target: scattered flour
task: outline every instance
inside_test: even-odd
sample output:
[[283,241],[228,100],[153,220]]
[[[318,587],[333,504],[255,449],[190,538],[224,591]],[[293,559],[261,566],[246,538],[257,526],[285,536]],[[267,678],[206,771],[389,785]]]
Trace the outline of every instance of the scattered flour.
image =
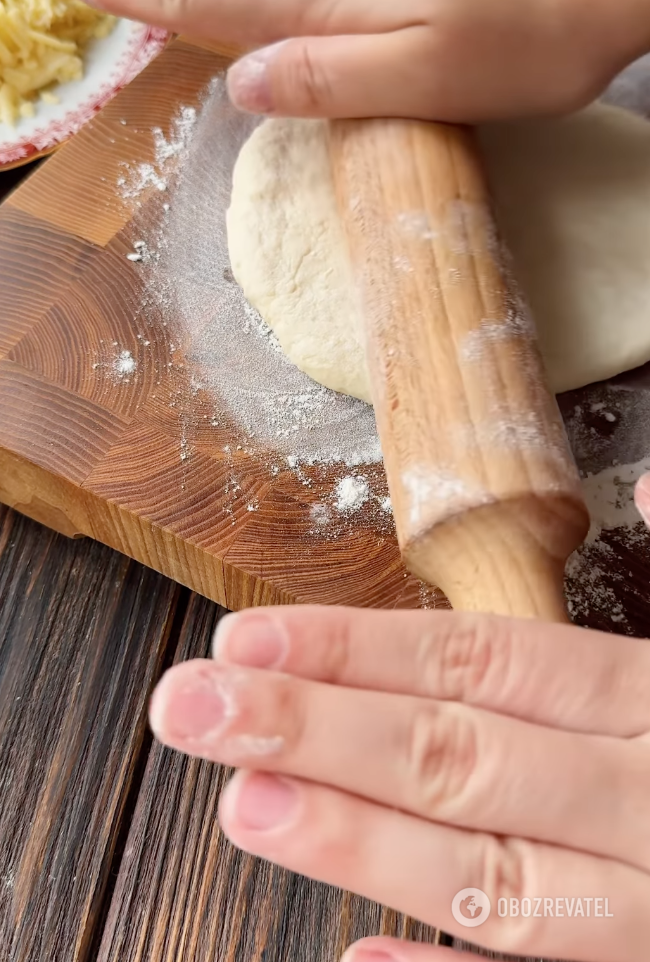
[[[153,189],[169,196],[160,207],[160,224],[145,237],[134,241],[127,260],[153,269],[142,272],[145,286],[141,309],[148,324],[166,327],[171,338],[181,344],[185,362],[196,372],[196,382],[214,398],[215,412],[208,422],[217,427],[224,422],[239,429],[241,442],[237,450],[270,458],[270,471],[277,472],[277,454],[293,461],[291,465],[340,464],[342,469],[381,462],[381,451],[372,409],[363,403],[328,391],[295,369],[285,357],[273,332],[244,298],[230,271],[225,224],[233,166],[240,148],[258,120],[235,112],[227,99],[223,78],[217,78],[208,86],[199,109],[182,107],[167,137],[159,128],[152,131],[155,162],[124,167],[117,184],[120,194],[132,206],[141,205],[140,198]],[[181,408],[190,435],[195,406],[192,399],[175,394],[169,407]],[[169,370],[178,366],[170,343]]]
[[565,576],[565,588],[570,616],[575,619],[586,620],[597,614],[610,621],[616,626],[628,626],[623,605],[617,596],[616,585],[622,584],[623,579],[614,569],[618,554],[605,542],[597,541],[592,543],[587,543],[571,556],[567,565]]
[[129,350],[123,350],[114,362],[114,369],[119,376],[123,377],[127,377],[135,373],[137,366],[136,361]]
[[282,751],[285,745],[285,739],[281,736],[273,736],[267,737],[255,736],[248,734],[238,734],[227,739],[227,744],[230,751],[242,756],[264,756],[277,754]]
[[610,467],[597,474],[586,477],[583,481],[583,492],[591,520],[591,527],[586,543],[594,543],[604,530],[619,528],[634,530],[640,523],[640,517],[634,502],[634,490],[637,482],[643,474],[650,472],[650,456],[636,463]]
[[150,249],[146,241],[142,240],[138,240],[133,243],[134,251],[126,254],[126,259],[134,263],[141,263],[148,264],[157,259],[158,255],[158,251]]
[[[635,506],[634,489],[639,478],[650,470],[650,454],[633,463],[619,464],[615,455],[632,447],[628,434],[631,424],[637,424],[636,434],[644,435],[642,427],[647,422],[639,409],[649,402],[643,394],[630,392],[628,396],[629,410],[620,411],[613,419],[607,417],[611,404],[598,401],[574,409],[569,423],[572,430],[575,456],[583,466],[583,490],[591,521],[590,531],[585,543],[569,558],[565,582],[570,614],[579,621],[592,623],[595,617],[603,627],[609,622],[615,631],[638,633],[627,614],[631,599],[638,595],[631,572],[627,571],[623,558],[649,559],[650,555],[650,535]],[[608,437],[588,426],[594,418],[603,418],[612,434]],[[600,460],[610,460],[609,464],[599,470],[593,470]],[[650,449],[650,438],[646,431],[642,440]],[[613,402],[615,391],[609,387],[608,391]],[[585,462],[592,469],[584,471]]]
[[369,487],[367,481],[361,477],[347,476],[340,480],[336,486],[336,507],[341,512],[349,512],[356,511],[367,502],[370,494]]
[[450,607],[446,599],[439,589],[433,588],[424,582],[420,582],[418,588],[420,607],[425,610],[434,610],[447,609]]
[[153,163],[140,163],[134,167],[126,163],[122,164],[123,174],[118,178],[117,185],[122,198],[130,200],[138,197],[151,187],[163,193],[169,189],[169,175],[177,170],[179,161],[184,156],[190,143],[198,115],[196,108],[184,105],[175,119],[168,139],[160,128],[153,128],[152,132],[155,151],[155,159]]
[[[381,463],[381,451],[371,406],[326,390],[296,369],[284,356],[273,333],[246,300],[231,274],[224,214],[229,204],[232,171],[240,149],[259,119],[236,112],[228,100],[223,79],[217,79],[210,87],[197,118],[189,118],[175,138],[182,145],[173,158],[178,167],[170,211],[158,242],[159,260],[148,274],[146,300],[169,320],[173,317],[186,360],[213,397],[216,411],[238,430],[243,451],[275,462],[278,456],[295,459],[295,465],[340,464],[342,468]],[[157,149],[157,165],[170,164],[164,138]]]
[[[156,189],[161,193],[157,226],[139,231],[126,258],[140,269],[144,285],[140,311],[147,326],[167,329],[169,360],[166,365],[170,377],[185,366],[191,371],[190,383],[175,379],[168,404],[178,414],[180,425],[179,461],[188,462],[192,453],[192,438],[196,432],[196,396],[200,390],[212,399],[213,411],[200,416],[217,431],[224,426],[239,432],[239,442],[226,450],[236,472],[235,451],[251,454],[267,462],[271,475],[280,473],[282,457],[307,489],[313,481],[301,473],[304,466],[339,465],[341,470],[381,463],[382,456],[371,407],[327,390],[298,371],[286,359],[273,332],[245,300],[230,271],[225,222],[233,166],[241,146],[257,121],[233,110],[226,97],[222,78],[208,86],[200,109],[182,107],[167,137],[160,129],[153,129],[154,162],[124,167],[117,184],[121,195],[133,208],[147,195],[148,210],[156,210]],[[123,381],[136,372],[121,354],[112,369]],[[332,501],[323,510],[337,514],[336,479],[332,483]],[[385,497],[385,488],[374,495],[368,480],[366,500]],[[384,528],[391,512],[384,506],[380,527]],[[344,501],[340,516],[352,514],[352,507]],[[260,506],[253,501],[246,510],[255,512]],[[141,339],[142,348],[150,341]]]
[[311,520],[317,527],[321,528],[327,526],[331,520],[331,513],[328,507],[324,504],[320,503],[316,503],[310,507],[310,516]]

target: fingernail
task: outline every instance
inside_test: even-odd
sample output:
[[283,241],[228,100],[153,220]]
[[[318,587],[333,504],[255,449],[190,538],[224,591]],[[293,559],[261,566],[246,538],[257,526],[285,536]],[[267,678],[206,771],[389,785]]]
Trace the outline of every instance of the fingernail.
[[643,517],[647,524],[650,524],[650,474],[646,474],[641,477],[636,486],[635,493],[635,501],[637,508]]
[[248,112],[257,113],[270,113],[273,109],[272,92],[268,67],[286,41],[282,41],[245,56],[232,66],[228,72],[227,77],[228,92],[231,100],[235,107]]
[[268,831],[282,826],[291,820],[297,809],[299,800],[298,791],[294,785],[286,780],[270,774],[262,773],[254,773],[245,779],[239,791],[235,806],[238,818],[244,827],[258,831]]
[[344,954],[341,962],[396,962],[395,958],[386,952],[378,950],[361,948],[350,950]]
[[[170,670],[163,678],[152,696],[149,713],[151,727],[156,735],[164,742],[196,742],[216,733],[235,713],[232,701],[224,684],[208,670],[187,664]],[[184,677],[178,678],[181,671]]]
[[279,668],[288,653],[289,642],[287,634],[275,620],[267,615],[246,613],[245,615],[229,614],[222,618],[217,627],[212,648],[214,658],[220,661],[255,668]]

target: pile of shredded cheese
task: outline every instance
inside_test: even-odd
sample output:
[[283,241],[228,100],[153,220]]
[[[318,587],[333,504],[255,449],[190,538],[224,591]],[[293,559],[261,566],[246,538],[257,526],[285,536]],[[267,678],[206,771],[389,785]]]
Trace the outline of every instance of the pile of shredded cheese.
[[79,0],[0,0],[0,123],[12,125],[21,117],[34,116],[39,98],[45,102],[56,102],[56,95],[53,90],[57,84],[80,79],[83,75],[83,57],[85,48],[89,41],[107,36],[116,24],[114,17],[95,11]]

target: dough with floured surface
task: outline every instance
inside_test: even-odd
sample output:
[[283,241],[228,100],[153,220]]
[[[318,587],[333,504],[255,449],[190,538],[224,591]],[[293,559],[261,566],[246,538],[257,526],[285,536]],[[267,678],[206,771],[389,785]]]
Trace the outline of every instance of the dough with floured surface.
[[273,119],[260,124],[242,149],[234,168],[231,205],[227,213],[228,244],[233,273],[249,302],[256,308],[275,333],[285,354],[304,372],[331,389],[369,401],[370,391],[357,314],[352,297],[352,281],[342,229],[336,211],[324,121]]
[[[618,108],[597,104],[569,118],[489,125],[479,131],[499,227],[511,251],[518,280],[534,315],[551,387],[558,393],[621,373],[650,360],[650,123]],[[246,296],[276,333],[284,352],[303,371],[326,386],[370,402],[370,389],[345,242],[336,207],[323,121],[271,119],[258,127],[242,149],[234,171],[232,201],[227,217],[229,247],[233,271]]]

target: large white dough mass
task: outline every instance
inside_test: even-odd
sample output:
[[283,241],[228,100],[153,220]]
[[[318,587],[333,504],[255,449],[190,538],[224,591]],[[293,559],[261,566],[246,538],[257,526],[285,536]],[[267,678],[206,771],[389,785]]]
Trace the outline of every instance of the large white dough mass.
[[[612,376],[650,360],[650,123],[628,112],[599,104],[569,118],[487,126],[479,131],[499,228],[511,251],[517,276],[534,316],[551,386],[557,393]],[[327,151],[325,123],[321,121],[272,119],[258,127],[242,149],[234,171],[232,201],[227,217],[229,247],[233,272],[244,293],[275,332],[285,353],[299,368],[327,387],[370,401],[370,390],[344,238],[337,214]]]

